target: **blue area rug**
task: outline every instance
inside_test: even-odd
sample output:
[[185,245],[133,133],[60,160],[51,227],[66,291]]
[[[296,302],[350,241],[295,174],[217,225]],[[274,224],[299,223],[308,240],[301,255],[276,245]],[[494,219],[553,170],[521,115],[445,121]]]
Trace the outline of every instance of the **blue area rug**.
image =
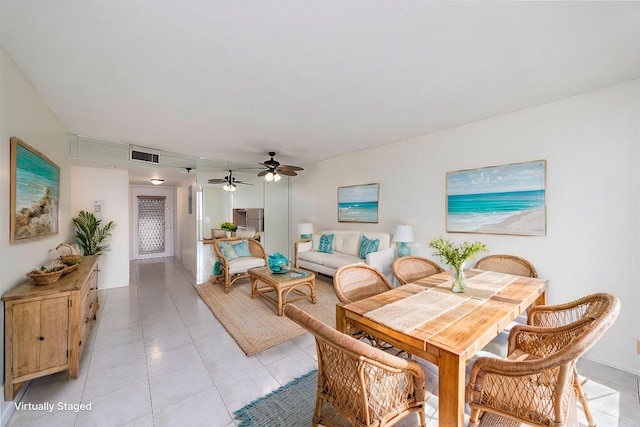
[[317,370],[313,370],[280,388],[234,412],[234,417],[240,422],[239,427],[287,427],[310,426],[315,408],[317,385]]

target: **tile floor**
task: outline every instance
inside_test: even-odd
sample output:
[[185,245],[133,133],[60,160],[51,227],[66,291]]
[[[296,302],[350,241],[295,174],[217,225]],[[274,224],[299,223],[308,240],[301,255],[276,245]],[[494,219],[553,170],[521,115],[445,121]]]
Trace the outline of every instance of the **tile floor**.
[[[21,401],[34,404],[51,403],[56,407],[52,412],[40,410],[15,410],[7,426],[177,426],[235,426],[232,412],[316,367],[314,341],[309,334],[251,357],[245,355],[198,297],[192,286],[196,280],[173,258],[132,262],[130,287],[100,291],[100,312],[81,362],[79,378],[71,381],[62,373],[31,381]],[[592,379],[584,386],[591,400],[591,408],[599,426],[640,426],[637,376],[582,359],[578,369]],[[426,413],[429,427],[437,427],[437,396],[429,395]],[[433,392],[437,389],[437,371],[425,361],[428,379],[427,389]],[[401,426],[413,426],[418,418],[409,418],[402,421]],[[208,264],[203,269],[206,281],[211,270]],[[90,410],[72,406],[80,403],[90,405]],[[58,403],[70,405],[61,409]]]

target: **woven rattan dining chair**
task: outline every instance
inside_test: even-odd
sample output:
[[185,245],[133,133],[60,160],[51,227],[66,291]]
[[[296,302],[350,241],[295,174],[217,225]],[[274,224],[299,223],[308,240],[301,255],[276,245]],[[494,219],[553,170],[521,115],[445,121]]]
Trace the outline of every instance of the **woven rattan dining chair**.
[[444,269],[434,262],[426,258],[415,256],[406,256],[397,258],[393,263],[392,266],[393,273],[401,285],[403,285],[437,273],[444,272]]
[[343,424],[335,423],[325,403],[329,404],[352,426],[392,426],[411,412],[417,412],[420,426],[425,426],[424,404],[425,398],[425,375],[421,366],[416,362],[391,355],[368,345],[336,330],[314,318],[302,310],[291,304],[286,304],[283,311],[286,316],[313,334],[316,341],[318,372],[318,382],[316,402],[312,425],[338,426]]
[[566,325],[555,327],[543,327],[528,325],[517,325],[510,331],[508,356],[507,360],[490,357],[479,357],[473,365],[467,390],[467,397],[471,410],[470,425],[476,425],[483,412],[490,412],[520,422],[538,426],[565,426],[578,424],[575,387],[576,363],[579,357],[596,343],[616,319],[620,308],[620,303],[616,297],[608,295],[595,318],[586,316]]
[[478,261],[475,268],[483,270],[493,271],[527,277],[537,278],[538,276],[536,270],[532,264],[525,259],[512,255],[499,254],[495,255],[490,255],[483,258]]
[[[585,319],[593,320],[598,318],[607,312],[611,306],[615,304],[613,295],[603,293],[596,293],[568,303],[550,306],[535,306],[530,309],[528,315],[528,324],[541,327],[557,327],[569,324]],[[595,427],[595,423],[588,406],[588,399],[582,388],[582,384],[576,371],[574,378],[574,387],[578,400],[582,405],[589,427]]]
[[[226,293],[228,294],[231,286],[240,279],[249,278],[248,270],[252,268],[262,267],[268,265],[268,261],[266,253],[261,244],[255,240],[247,238],[235,238],[224,238],[214,239],[213,244],[214,250],[220,263],[221,274],[215,275],[212,280],[213,283],[219,283],[223,285]],[[243,240],[247,241],[249,252],[251,256],[240,256],[232,258],[228,257],[220,247],[223,242],[232,244],[242,242]]]
[[393,288],[382,273],[377,269],[365,264],[350,264],[339,268],[334,275],[334,289],[339,300],[343,303],[349,303],[363,299],[384,292]]

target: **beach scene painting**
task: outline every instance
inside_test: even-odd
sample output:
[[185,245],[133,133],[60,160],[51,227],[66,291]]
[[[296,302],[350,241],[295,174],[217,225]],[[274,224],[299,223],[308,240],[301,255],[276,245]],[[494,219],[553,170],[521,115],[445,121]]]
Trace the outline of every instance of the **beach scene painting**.
[[537,161],[449,172],[446,179],[447,190],[446,203],[446,232],[453,232],[521,235],[536,236],[546,236],[546,207],[545,198],[546,176],[546,160]]
[[11,243],[58,233],[58,215],[60,171],[58,166],[41,153],[17,138],[11,137],[11,213],[10,231]]
[[338,188],[338,222],[378,223],[379,184],[371,184],[341,187]]

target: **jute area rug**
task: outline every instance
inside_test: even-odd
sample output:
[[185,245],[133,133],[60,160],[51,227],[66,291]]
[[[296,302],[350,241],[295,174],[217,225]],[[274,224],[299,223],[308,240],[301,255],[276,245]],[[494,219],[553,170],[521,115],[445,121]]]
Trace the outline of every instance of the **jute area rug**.
[[[225,294],[223,286],[219,284],[206,283],[194,285],[199,295],[212,312],[247,355],[255,354],[304,334],[307,331],[284,316],[280,317],[276,315],[276,307],[261,297],[251,298],[251,290],[249,279],[236,282],[230,289],[229,294]],[[335,306],[339,301],[335,293],[331,279],[327,277],[316,275],[316,288],[317,304],[312,304],[309,298],[293,303],[314,317],[335,328]]]

